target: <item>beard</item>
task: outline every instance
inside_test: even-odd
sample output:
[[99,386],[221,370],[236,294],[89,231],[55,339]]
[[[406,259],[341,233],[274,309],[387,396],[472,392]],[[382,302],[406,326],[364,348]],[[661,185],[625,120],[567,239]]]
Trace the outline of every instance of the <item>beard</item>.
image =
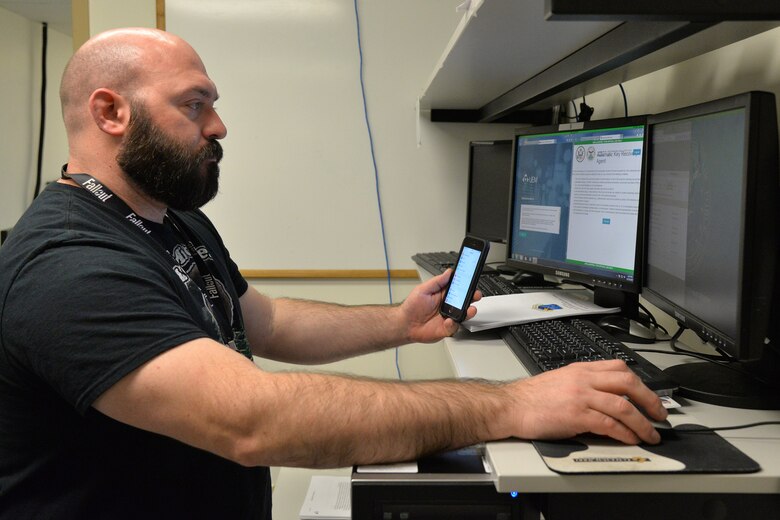
[[173,209],[187,211],[200,208],[215,197],[218,191],[219,168],[218,164],[223,154],[221,145],[213,138],[199,150],[191,150],[166,133],[152,122],[148,112],[140,103],[133,103],[129,127],[116,159],[118,164],[133,184],[149,197]]

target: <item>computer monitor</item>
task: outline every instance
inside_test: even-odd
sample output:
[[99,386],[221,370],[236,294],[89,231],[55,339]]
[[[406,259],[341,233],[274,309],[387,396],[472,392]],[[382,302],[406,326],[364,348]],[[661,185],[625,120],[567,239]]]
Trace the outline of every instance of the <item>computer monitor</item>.
[[595,303],[609,307],[621,307],[628,317],[636,317],[641,276],[644,221],[645,167],[645,116],[532,128],[518,131],[514,137],[513,177],[507,253],[507,264],[524,272],[542,276],[547,274],[593,287]]
[[679,395],[701,401],[734,407],[753,408],[777,408],[780,395],[775,338],[776,309],[772,309],[776,292],[778,260],[780,205],[780,175],[778,171],[778,137],[774,95],[762,92],[751,92],[648,117],[649,176],[647,258],[643,297],[678,321],[682,329],[690,329],[733,361],[727,368],[714,362],[686,362],[666,370],[679,384]]
[[497,141],[472,141],[469,146],[469,173],[466,234],[493,242],[506,244],[510,179],[512,168],[512,140],[499,140]]

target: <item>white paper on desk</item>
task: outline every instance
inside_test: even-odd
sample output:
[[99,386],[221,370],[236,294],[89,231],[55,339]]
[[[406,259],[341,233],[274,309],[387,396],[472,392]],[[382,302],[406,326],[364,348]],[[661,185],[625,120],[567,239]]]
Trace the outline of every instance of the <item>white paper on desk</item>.
[[351,476],[324,476],[316,475],[311,477],[310,485],[299,515],[301,520],[349,520],[351,516]]
[[477,309],[477,315],[473,318],[462,323],[465,328],[471,332],[535,321],[581,315],[618,312],[620,308],[604,308],[593,303],[590,294],[577,291],[548,291],[484,297],[473,304]]
[[416,461],[411,462],[394,463],[388,464],[366,465],[357,466],[357,473],[418,473],[418,466]]

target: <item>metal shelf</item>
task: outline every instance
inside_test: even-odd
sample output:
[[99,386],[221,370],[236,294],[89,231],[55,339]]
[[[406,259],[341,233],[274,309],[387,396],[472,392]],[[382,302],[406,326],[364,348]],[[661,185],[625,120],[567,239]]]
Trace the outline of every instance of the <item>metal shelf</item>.
[[678,20],[576,21],[547,20],[543,0],[473,0],[444,52],[418,101],[420,110],[430,110],[431,121],[492,122],[549,122],[550,109],[569,101],[719,48],[778,26],[778,21],[691,22]]

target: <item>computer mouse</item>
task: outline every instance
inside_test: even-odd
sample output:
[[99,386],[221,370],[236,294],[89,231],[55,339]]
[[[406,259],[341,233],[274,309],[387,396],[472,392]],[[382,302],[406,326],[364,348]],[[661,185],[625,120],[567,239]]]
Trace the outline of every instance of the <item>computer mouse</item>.
[[604,316],[597,321],[597,325],[620,341],[636,343],[652,343],[656,341],[655,332],[636,321],[624,316],[617,314]]
[[660,421],[653,419],[649,419],[650,422],[657,431],[662,434],[663,433],[674,429],[672,425],[668,420],[664,420]]
[[673,426],[667,419],[659,420],[653,418],[641,407],[632,402],[637,410],[648,420],[659,433],[659,434],[663,434],[667,431],[673,430]]

